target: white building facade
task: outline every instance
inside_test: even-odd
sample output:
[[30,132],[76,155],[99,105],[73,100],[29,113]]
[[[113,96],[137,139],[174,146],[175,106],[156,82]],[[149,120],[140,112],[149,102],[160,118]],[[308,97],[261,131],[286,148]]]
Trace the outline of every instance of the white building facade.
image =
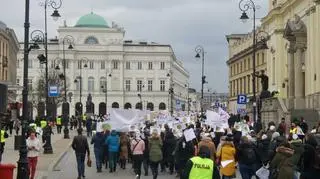
[[[154,43],[142,42],[137,42],[130,40],[125,40],[125,31],[114,24],[110,27],[102,16],[91,13],[80,18],[75,26],[69,27],[65,25],[57,30],[59,35],[56,39],[50,40],[48,44],[48,62],[49,70],[55,70],[55,66],[60,65],[60,73],[63,72],[64,56],[65,56],[66,77],[67,89],[67,100],[70,104],[70,115],[75,114],[75,107],[76,103],[80,102],[80,75],[82,80],[81,81],[83,112],[85,112],[85,106],[88,94],[91,94],[95,114],[99,114],[99,105],[106,104],[107,108],[141,108],[138,103],[142,102],[142,108],[152,110],[166,109],[170,110],[172,104],[177,100],[187,103],[187,97],[188,89],[185,84],[188,84],[189,74],[183,66],[182,62],[178,61],[171,46]],[[37,56],[44,53],[42,46],[40,50],[31,50],[29,57],[29,87],[34,88],[41,74],[45,72],[44,65],[39,63]],[[18,81],[22,86],[23,65],[18,65],[17,76]],[[174,93],[180,95],[169,95],[169,87],[173,87]],[[23,59],[23,49],[20,48],[19,59]],[[57,113],[61,115],[61,105],[58,105]],[[72,39],[71,42],[73,49],[68,49],[70,41],[65,39]],[[61,90],[62,95],[64,95],[64,86],[59,86]],[[22,97],[17,99],[21,101]]]

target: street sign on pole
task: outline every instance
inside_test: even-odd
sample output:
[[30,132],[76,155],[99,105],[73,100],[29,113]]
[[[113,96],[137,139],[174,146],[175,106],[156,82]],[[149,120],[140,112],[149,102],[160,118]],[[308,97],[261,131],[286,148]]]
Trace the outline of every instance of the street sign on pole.
[[240,95],[238,95],[237,100],[237,104],[246,104],[247,102],[247,96],[242,94]]
[[59,95],[59,90],[58,86],[50,86],[49,89],[49,97],[58,97]]

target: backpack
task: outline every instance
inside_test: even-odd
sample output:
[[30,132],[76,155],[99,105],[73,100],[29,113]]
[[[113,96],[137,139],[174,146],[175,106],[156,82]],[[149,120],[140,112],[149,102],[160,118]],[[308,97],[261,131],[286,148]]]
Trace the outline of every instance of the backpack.
[[245,163],[246,162],[248,164],[253,164],[257,162],[257,158],[256,149],[255,151],[254,146],[252,146],[245,148],[243,151],[243,155],[246,159]]
[[316,135],[317,146],[315,148],[315,161],[314,168],[319,169],[320,169],[320,135]]

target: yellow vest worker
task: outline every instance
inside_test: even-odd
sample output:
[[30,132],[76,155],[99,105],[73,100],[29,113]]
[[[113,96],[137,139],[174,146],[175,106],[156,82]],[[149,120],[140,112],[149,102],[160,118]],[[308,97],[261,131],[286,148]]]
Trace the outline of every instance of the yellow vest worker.
[[290,129],[290,133],[293,134],[297,134],[297,128],[296,127],[292,129]]
[[47,125],[47,121],[43,120],[40,122],[40,125],[42,129],[46,127]]
[[59,125],[61,125],[61,118],[59,116],[56,120],[56,124]]
[[0,141],[1,143],[5,143],[6,139],[5,138],[5,132],[6,131],[2,130],[0,132]]
[[214,170],[214,163],[211,159],[207,158],[202,158],[197,156],[190,159],[193,163],[193,165],[189,175],[189,179],[209,179],[213,178]]
[[87,117],[84,113],[83,118],[83,120],[86,121]]

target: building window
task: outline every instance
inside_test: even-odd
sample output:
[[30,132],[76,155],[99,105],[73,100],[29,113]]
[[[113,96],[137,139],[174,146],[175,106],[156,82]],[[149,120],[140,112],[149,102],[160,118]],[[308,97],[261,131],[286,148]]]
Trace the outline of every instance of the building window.
[[28,90],[32,91],[32,79],[28,79]]
[[82,61],[78,61],[78,69],[81,69],[82,67]]
[[100,91],[103,92],[107,92],[103,90],[107,89],[106,88],[107,84],[106,85],[107,80],[106,82],[106,77],[101,77],[100,80]]
[[65,62],[65,68],[68,69],[69,67],[69,61],[65,60],[64,64]]
[[89,67],[90,69],[94,69],[94,62],[89,62]]
[[131,81],[130,80],[126,80],[125,83],[125,87],[126,91],[130,91],[131,89]]
[[153,62],[148,62],[148,69],[151,70],[152,70],[152,66],[153,68],[152,63]]
[[20,79],[17,78],[16,81],[16,85],[19,85],[20,83]]
[[142,70],[142,62],[138,62],[138,70]]
[[118,69],[118,61],[114,60],[112,63],[113,65],[113,69]]
[[28,66],[28,68],[32,68],[33,64],[33,60],[31,59],[29,59]]
[[137,80],[137,91],[142,91],[142,80]]
[[105,69],[105,61],[101,61],[101,69]]
[[94,90],[94,78],[93,77],[89,77],[88,80],[88,90],[89,92],[93,92]]
[[165,80],[160,80],[160,91],[165,91]]
[[160,69],[163,70],[165,69],[165,62],[160,62]]
[[126,69],[129,70],[130,68],[130,62],[126,62]]
[[85,44],[98,44],[98,42],[97,38],[96,38],[92,36],[88,37],[85,41]]
[[[76,79],[76,89],[77,91],[80,90],[80,82],[81,78],[78,76]],[[81,85],[82,87],[82,82]]]
[[152,91],[152,85],[153,87],[152,83],[153,84],[152,80],[148,80],[148,91]]

